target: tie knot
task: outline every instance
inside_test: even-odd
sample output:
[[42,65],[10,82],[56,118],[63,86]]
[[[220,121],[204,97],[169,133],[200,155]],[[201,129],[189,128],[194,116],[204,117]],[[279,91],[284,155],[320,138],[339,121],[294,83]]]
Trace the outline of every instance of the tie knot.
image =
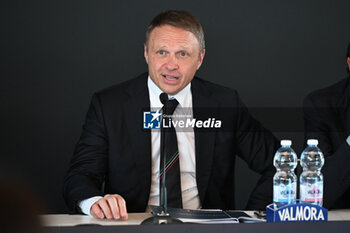
[[169,99],[163,107],[165,111],[163,112],[169,115],[172,115],[176,108],[179,103],[176,99],[171,99],[170,101]]

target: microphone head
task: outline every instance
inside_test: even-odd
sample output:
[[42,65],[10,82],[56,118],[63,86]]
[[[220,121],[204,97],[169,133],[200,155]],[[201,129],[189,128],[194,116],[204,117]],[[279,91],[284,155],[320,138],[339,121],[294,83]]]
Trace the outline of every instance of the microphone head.
[[162,104],[165,105],[168,100],[168,95],[167,94],[163,92],[164,93],[161,93],[159,97]]

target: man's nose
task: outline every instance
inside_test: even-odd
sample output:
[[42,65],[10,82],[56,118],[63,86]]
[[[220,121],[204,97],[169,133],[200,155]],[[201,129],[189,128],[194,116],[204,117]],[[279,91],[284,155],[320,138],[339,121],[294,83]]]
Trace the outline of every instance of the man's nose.
[[167,69],[171,70],[175,70],[179,68],[178,61],[175,55],[170,55],[167,60],[166,67]]

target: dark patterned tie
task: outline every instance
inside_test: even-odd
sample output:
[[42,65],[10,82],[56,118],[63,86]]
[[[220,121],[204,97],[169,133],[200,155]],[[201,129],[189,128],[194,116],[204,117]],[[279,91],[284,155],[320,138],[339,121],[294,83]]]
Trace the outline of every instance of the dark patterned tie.
[[[175,208],[182,208],[182,199],[181,190],[180,175],[179,154],[178,150],[176,132],[172,124],[171,127],[162,129],[161,137],[165,140],[164,143],[166,159],[166,166],[163,170],[163,158],[161,155],[160,166],[160,185],[163,179],[164,169],[165,171],[165,179],[167,190],[167,206]],[[173,113],[178,105],[178,101],[176,99],[172,99],[167,101],[163,108],[163,113],[169,117],[164,117],[165,125],[168,126],[170,125],[170,117]]]

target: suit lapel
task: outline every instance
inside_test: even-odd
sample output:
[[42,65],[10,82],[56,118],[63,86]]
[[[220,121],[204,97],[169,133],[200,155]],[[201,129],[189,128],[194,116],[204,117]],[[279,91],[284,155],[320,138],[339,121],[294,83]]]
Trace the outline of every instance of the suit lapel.
[[[196,167],[196,175],[197,185],[201,203],[203,203],[209,180],[211,174],[212,164],[214,153],[215,131],[212,129],[200,129],[194,128],[195,138]],[[218,115],[218,105],[211,96],[211,92],[207,88],[201,81],[196,78],[195,77],[191,83],[192,98],[193,104],[193,117],[198,120],[198,119],[207,120],[208,118],[212,118]]]
[[340,140],[343,141],[350,133],[350,92],[349,79],[347,79],[344,88],[340,91],[341,95],[337,104],[336,108],[339,120],[337,124]]
[[[132,144],[128,145],[133,152],[133,159],[136,163],[136,167],[137,173],[139,177],[140,183],[143,186],[142,189],[146,189],[141,193],[146,193],[141,198],[141,203],[144,203],[146,209],[149,196],[151,181],[151,130],[143,130],[143,111],[150,111],[150,105],[148,89],[147,84],[147,74],[143,74],[130,84],[126,90],[130,98],[125,101],[123,110],[125,119],[127,125],[128,135]],[[142,183],[140,182],[145,181]]]
[[[131,142],[130,149],[134,151],[134,158],[140,179],[146,181],[140,184],[145,190],[145,195],[142,196],[140,201],[146,206],[148,201],[151,182],[151,130],[143,130],[143,111],[150,111],[150,106],[149,95],[147,85],[147,73],[130,83],[126,91],[130,97],[125,101],[123,110],[129,137],[131,137]],[[211,129],[209,130],[194,128],[195,138],[196,168],[196,179],[201,203],[203,203],[209,180],[211,174],[212,164],[214,153],[215,131]],[[194,78],[191,84],[193,107],[193,112],[194,118],[205,120],[209,118],[214,118],[218,119],[218,105],[212,98],[212,94],[201,81]]]
[[343,124],[346,128],[344,129],[346,129],[345,133],[346,131],[345,139],[350,133],[350,85],[349,78],[347,78],[346,87],[344,93],[344,102],[347,104],[343,106],[343,107],[345,111],[345,115],[344,113],[345,118],[341,120],[343,120]]

